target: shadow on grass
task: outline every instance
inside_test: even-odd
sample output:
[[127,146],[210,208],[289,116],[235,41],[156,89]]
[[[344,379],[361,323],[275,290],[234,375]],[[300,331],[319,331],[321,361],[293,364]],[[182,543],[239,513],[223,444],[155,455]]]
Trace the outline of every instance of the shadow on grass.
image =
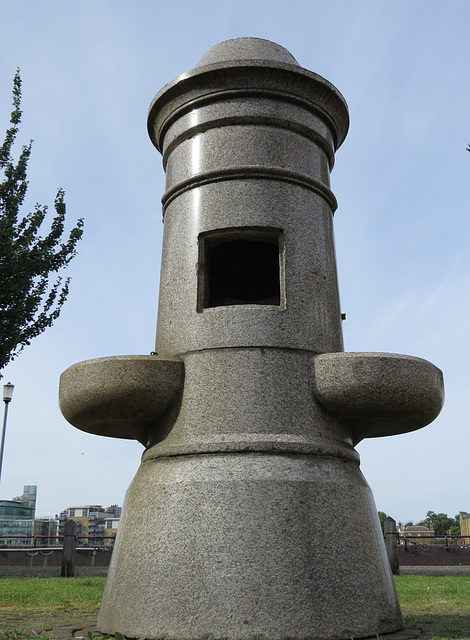
[[404,615],[405,625],[423,629],[422,630],[425,638],[470,639],[470,615],[459,615],[458,613],[448,615],[436,614]]

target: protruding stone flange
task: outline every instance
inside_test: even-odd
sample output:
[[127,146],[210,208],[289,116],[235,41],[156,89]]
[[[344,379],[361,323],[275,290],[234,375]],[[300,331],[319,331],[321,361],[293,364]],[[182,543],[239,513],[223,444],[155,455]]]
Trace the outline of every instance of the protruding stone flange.
[[59,397],[59,404],[63,415],[71,424],[83,431],[104,436],[131,439],[135,439],[146,445],[150,432],[154,440],[158,440],[157,432],[163,415],[171,408],[183,387],[184,367],[183,362],[177,358],[162,358],[150,355],[126,355],[92,359],[75,364],[62,373],[60,380]]
[[340,419],[351,426],[354,445],[367,437],[395,435],[419,429],[427,425],[435,419],[441,410],[444,399],[444,388],[442,371],[431,363],[420,358],[404,355],[388,353],[326,353],[317,356],[314,361],[314,395],[329,414]]

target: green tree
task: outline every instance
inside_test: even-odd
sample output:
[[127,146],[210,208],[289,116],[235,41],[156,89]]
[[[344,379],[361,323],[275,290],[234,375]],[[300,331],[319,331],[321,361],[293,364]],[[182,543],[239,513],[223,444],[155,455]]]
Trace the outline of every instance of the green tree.
[[57,319],[69,292],[69,279],[62,280],[58,273],[62,268],[66,267],[76,254],[76,245],[83,233],[83,219],[79,219],[69,235],[64,238],[64,226],[66,210],[63,189],[58,189],[54,202],[55,214],[44,237],[40,235],[47,213],[47,206],[36,205],[34,211],[23,216],[19,213],[27,192],[27,168],[33,142],[23,146],[17,161],[12,158],[12,149],[18,132],[21,119],[21,77],[18,69],[13,80],[13,108],[10,121],[11,127],[7,130],[3,144],[0,148],[0,343],[0,379],[2,370],[35,337],[39,335]]
[[382,529],[382,533],[386,532],[385,531],[384,527],[385,525],[385,521],[388,515],[381,511],[378,511],[378,515],[380,523]]
[[445,536],[446,534],[453,535],[460,535],[460,524],[458,515],[453,518],[449,517],[447,514],[441,513],[437,514],[432,511],[428,511],[426,515],[425,524],[427,527],[434,530],[436,536]]

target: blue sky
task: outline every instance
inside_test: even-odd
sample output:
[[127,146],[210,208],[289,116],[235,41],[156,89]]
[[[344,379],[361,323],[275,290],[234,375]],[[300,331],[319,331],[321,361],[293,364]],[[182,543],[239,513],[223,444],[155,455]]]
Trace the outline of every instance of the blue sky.
[[438,419],[429,427],[411,434],[365,441],[358,446],[362,469],[373,490],[378,508],[402,521],[424,518],[428,509],[453,515],[470,507],[468,464],[470,434],[468,413],[470,282],[469,240],[470,114],[470,5],[467,0],[419,0],[239,1],[162,2],[110,0],[54,1],[0,0],[0,20],[4,27],[0,44],[0,132],[9,125],[13,73],[20,66],[23,85],[21,143],[35,139],[29,170],[29,209],[37,202],[52,206],[57,187],[65,188],[69,224],[84,216],[86,232],[68,272],[72,279],[70,297],[58,321],[4,370],[2,383],[12,380],[16,389],[10,406],[0,496],[5,500],[21,493],[24,484],[38,484],[38,515],[53,515],[72,505],[121,503],[140,461],[141,444],[80,433],[63,419],[56,404],[59,374],[74,362],[99,356],[148,353],[154,349],[162,232],[160,199],[165,186],[161,158],[146,135],[146,115],[151,99],[164,84],[195,65],[208,48],[223,40],[247,35],[271,39],[290,50],[301,65],[329,79],[347,99],[351,120],[349,135],[337,154],[331,185],[340,205],[334,219],[341,302],[348,319],[343,323],[345,351],[391,351],[424,357],[444,370],[447,403]]

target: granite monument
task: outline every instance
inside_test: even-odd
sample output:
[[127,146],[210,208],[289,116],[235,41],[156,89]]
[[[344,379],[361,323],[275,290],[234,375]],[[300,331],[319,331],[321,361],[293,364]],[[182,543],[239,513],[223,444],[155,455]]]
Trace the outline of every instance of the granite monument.
[[285,48],[260,38],[240,38],[215,45],[193,69],[170,82],[156,95],[149,109],[148,126],[151,141],[162,155],[167,187],[163,198],[164,231],[155,354],[92,359],[72,366],[61,375],[60,404],[64,417],[81,430],[106,436],[138,439],[145,448],[141,464],[127,494],[98,621],[98,630],[151,639],[347,639],[399,632],[403,623],[372,493],[360,470],[355,444],[364,438],[392,435],[421,428],[438,416],[443,400],[442,372],[424,359],[388,353],[344,353],[333,235],[333,214],[338,204],[330,188],[330,173],[349,126],[348,108],[340,92],[324,78],[301,67]]

